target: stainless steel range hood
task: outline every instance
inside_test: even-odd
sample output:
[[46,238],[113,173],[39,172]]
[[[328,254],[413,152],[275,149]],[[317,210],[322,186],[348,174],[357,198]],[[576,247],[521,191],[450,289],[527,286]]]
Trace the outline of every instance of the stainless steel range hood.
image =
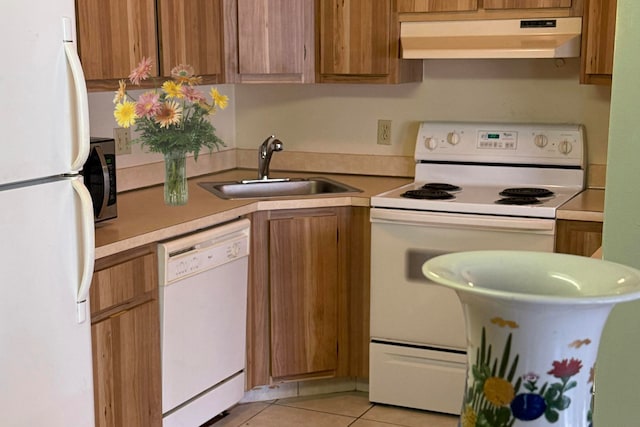
[[402,58],[408,59],[453,58],[531,58],[579,57],[580,53],[582,18],[578,17],[563,18],[487,20],[401,22],[401,44]]

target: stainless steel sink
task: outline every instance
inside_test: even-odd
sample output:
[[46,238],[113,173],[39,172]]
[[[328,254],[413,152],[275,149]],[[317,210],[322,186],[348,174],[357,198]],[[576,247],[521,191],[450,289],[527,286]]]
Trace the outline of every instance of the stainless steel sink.
[[295,196],[303,196],[346,193],[361,192],[362,190],[327,178],[319,177],[307,178],[309,179],[293,178],[237,181],[227,182],[202,182],[198,184],[208,191],[221,198],[227,199],[264,198]]

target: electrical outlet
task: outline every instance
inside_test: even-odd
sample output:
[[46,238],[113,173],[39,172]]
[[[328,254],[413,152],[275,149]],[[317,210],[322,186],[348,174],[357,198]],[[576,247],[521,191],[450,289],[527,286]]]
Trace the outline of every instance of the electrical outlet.
[[384,120],[380,119],[378,120],[377,139],[377,144],[384,145],[391,145],[391,120]]
[[118,128],[114,128],[113,135],[114,133],[116,155],[131,154],[131,135],[130,128],[124,128],[120,127]]

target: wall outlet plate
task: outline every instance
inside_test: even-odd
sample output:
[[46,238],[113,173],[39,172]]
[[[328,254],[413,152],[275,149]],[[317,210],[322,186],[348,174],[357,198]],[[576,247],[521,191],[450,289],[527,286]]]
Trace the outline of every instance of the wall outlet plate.
[[130,128],[123,128],[119,127],[114,129],[113,133],[115,142],[115,151],[117,155],[131,154],[132,151],[131,146],[131,133]]
[[391,145],[391,120],[386,120],[378,119],[377,138],[377,144],[382,145]]

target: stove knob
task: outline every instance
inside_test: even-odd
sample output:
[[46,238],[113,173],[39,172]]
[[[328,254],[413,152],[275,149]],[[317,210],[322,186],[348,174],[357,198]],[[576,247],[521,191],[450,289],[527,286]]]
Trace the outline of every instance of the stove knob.
[[573,147],[571,142],[567,140],[564,140],[559,143],[558,148],[559,152],[566,155],[570,153],[571,152]]
[[438,142],[436,138],[432,137],[426,137],[424,143],[426,148],[430,150],[433,150],[437,148],[438,144]]
[[548,139],[546,135],[542,134],[537,134],[534,139],[534,142],[536,146],[540,148],[544,148],[548,143]]
[[447,142],[452,145],[457,145],[460,141],[460,136],[457,132],[453,131],[451,132],[449,132],[447,136]]

